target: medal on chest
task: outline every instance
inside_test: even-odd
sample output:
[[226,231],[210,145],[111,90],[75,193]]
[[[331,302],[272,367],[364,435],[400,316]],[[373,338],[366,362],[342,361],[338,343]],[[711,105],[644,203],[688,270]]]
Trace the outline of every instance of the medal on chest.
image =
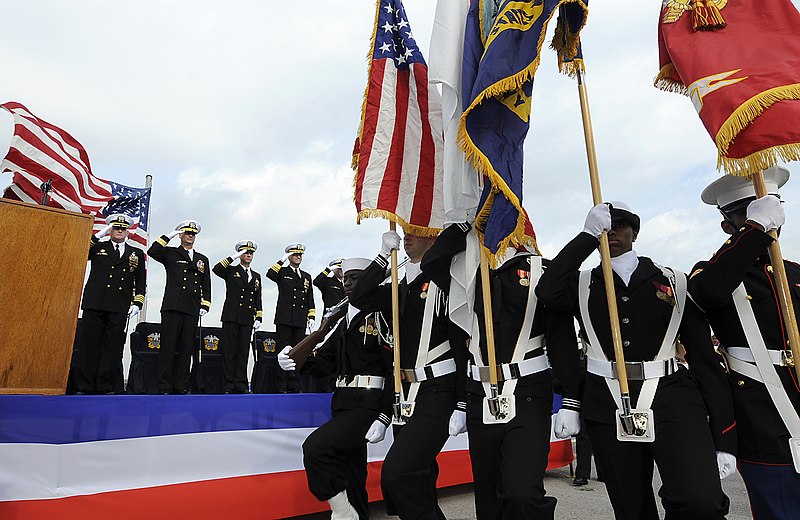
[[427,298],[430,282],[425,282],[422,286],[420,296],[421,299],[425,299]]
[[656,296],[661,300],[673,306],[677,305],[676,304],[676,300],[673,291],[671,287],[663,284],[658,283],[654,281],[653,282],[657,289]]
[[198,259],[197,264],[196,262],[197,269],[201,272],[199,273],[204,273],[205,269],[205,265],[203,261],[204,260]]
[[528,287],[530,284],[530,271],[522,270],[521,269],[516,271],[519,278],[519,284],[524,287]]
[[139,263],[139,259],[136,253],[131,253],[131,254],[128,259],[129,263],[129,271],[132,272],[137,268]]

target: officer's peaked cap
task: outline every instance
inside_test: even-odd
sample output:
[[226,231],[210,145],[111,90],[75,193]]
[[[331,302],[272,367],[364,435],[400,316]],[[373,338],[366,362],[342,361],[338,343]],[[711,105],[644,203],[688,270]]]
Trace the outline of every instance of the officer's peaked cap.
[[123,214],[112,214],[106,217],[106,223],[111,225],[116,228],[128,229],[133,225],[134,221],[130,216]]
[[249,240],[239,241],[235,246],[236,252],[243,250],[252,253],[256,251],[258,247],[257,243],[253,241]]
[[192,220],[185,220],[180,223],[175,229],[181,232],[188,232],[198,234],[201,232],[201,228],[200,224],[196,221]]
[[[701,198],[704,203],[715,206],[724,211],[733,211],[756,197],[754,186],[750,178],[730,175],[725,175],[707,186],[701,194]],[[773,166],[763,171],[765,186],[768,194],[779,195],[779,189],[788,181],[790,173],[785,167]]]
[[300,243],[295,243],[288,245],[285,249],[285,253],[292,254],[302,254],[306,251],[306,246]]
[[342,264],[345,259],[342,257],[341,257],[333,259],[329,264],[329,267],[334,268],[342,268]]
[[633,230],[638,232],[640,228],[640,218],[637,214],[633,212],[629,205],[620,201],[610,201],[610,211],[612,219],[612,223],[625,223],[631,226]]

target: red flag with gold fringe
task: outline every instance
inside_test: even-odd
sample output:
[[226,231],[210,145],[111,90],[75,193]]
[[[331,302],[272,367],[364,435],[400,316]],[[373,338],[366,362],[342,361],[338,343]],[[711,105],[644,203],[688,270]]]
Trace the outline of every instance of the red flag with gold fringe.
[[683,93],[691,99],[703,123],[718,148],[718,168],[729,174],[746,176],[774,165],[780,160],[788,161],[800,159],[800,25],[800,14],[789,0],[758,1],[754,0],[664,0],[659,26],[660,71],[655,81],[656,86],[664,90]]

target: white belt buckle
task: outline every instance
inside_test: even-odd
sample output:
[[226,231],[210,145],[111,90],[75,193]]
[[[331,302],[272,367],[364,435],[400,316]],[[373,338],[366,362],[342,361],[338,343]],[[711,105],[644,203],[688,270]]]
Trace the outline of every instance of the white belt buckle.
[[632,433],[626,433],[622,425],[623,410],[618,409],[616,421],[617,433],[617,440],[624,442],[654,442],[655,438],[655,430],[654,415],[652,409],[631,409],[630,414],[630,418],[633,424]]
[[794,464],[794,468],[796,473],[800,474],[800,437],[794,437],[789,439],[790,446],[790,450]]
[[498,395],[490,408],[490,398],[486,397],[483,400],[483,424],[502,424],[510,422],[516,416],[515,395]]

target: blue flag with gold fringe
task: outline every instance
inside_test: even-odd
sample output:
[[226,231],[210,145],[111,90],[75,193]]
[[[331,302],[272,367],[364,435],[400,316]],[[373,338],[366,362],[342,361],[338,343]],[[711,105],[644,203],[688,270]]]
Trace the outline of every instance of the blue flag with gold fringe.
[[536,249],[535,233],[522,204],[523,164],[523,144],[530,125],[533,80],[540,61],[540,54],[548,23],[555,14],[560,11],[552,47],[558,53],[560,70],[570,74],[583,67],[579,36],[586,19],[587,0],[549,0],[515,1],[473,0],[469,10],[465,32],[462,74],[462,91],[465,107],[459,126],[459,145],[468,159],[486,180],[479,204],[475,227],[492,256],[510,246],[531,246]]

